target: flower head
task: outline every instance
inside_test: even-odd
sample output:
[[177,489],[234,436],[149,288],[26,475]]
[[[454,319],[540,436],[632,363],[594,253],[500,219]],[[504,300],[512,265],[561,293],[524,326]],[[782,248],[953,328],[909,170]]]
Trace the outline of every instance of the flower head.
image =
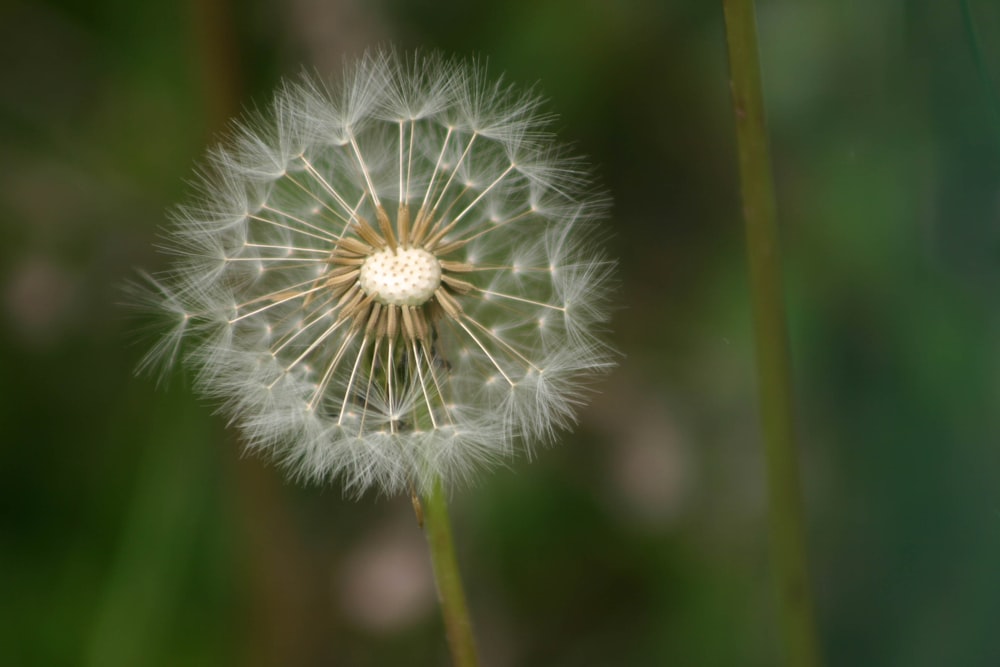
[[339,84],[327,85],[307,76],[280,89],[269,111],[241,122],[229,142],[213,151],[199,177],[196,203],[177,210],[168,246],[179,257],[170,271],[154,279],[150,298],[175,324],[145,362],[184,360],[196,373],[197,388],[215,400],[240,428],[250,449],[270,452],[298,476],[317,480],[340,476],[350,491],[426,489],[437,477],[450,482],[543,440],[572,422],[588,379],[611,365],[611,350],[596,335],[605,318],[610,263],[599,249],[592,228],[606,208],[579,165],[552,143],[536,97],[487,78],[483,67],[426,56],[408,58],[376,51],[347,67]]

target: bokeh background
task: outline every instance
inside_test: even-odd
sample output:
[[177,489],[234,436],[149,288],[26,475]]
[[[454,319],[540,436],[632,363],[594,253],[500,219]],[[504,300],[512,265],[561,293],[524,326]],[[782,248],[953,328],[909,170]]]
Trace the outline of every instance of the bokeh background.
[[[122,303],[121,285],[138,269],[165,265],[153,246],[167,207],[183,199],[194,164],[233,114],[266,102],[277,81],[306,67],[336,75],[343,58],[378,43],[488,57],[493,72],[541,89],[559,115],[559,135],[589,157],[615,201],[610,252],[621,258],[615,341],[624,356],[574,433],[530,462],[517,460],[452,496],[458,548],[484,661],[492,667],[586,665],[768,666],[781,662],[769,570],[747,288],[720,4],[701,0],[520,0],[509,2],[314,0],[10,0],[0,6],[0,414],[0,664],[14,666],[318,666],[445,665],[448,660],[423,539],[406,498],[344,500],[337,485],[298,489],[262,460],[241,457],[239,442],[178,372],[165,390],[131,374],[145,347]],[[760,0],[759,17],[785,257],[813,573],[823,645],[830,666],[1000,665],[1000,120],[1000,6],[990,0],[944,1]]]

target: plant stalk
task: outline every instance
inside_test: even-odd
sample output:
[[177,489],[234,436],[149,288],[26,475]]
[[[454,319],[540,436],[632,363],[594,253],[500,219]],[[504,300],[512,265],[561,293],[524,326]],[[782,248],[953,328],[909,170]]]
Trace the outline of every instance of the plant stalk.
[[792,667],[820,667],[820,659],[808,571],[794,422],[789,347],[782,284],[774,188],[762,88],[753,0],[723,0],[732,100],[734,108],[754,326],[762,430],[767,472],[771,559],[784,633],[786,657]]
[[450,650],[455,667],[475,667],[478,663],[472,627],[455,553],[446,498],[441,481],[437,480],[429,494],[423,498],[422,519],[430,550],[440,603]]

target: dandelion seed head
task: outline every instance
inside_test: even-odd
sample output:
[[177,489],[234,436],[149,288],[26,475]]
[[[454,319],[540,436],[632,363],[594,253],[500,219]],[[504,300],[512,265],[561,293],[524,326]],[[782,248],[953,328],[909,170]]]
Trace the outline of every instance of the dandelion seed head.
[[440,263],[433,254],[421,248],[404,247],[377,251],[369,255],[361,266],[358,279],[361,288],[367,295],[388,306],[421,306],[431,298],[440,285],[442,273]]
[[598,326],[606,322],[612,267],[594,233],[607,208],[578,162],[555,145],[537,96],[489,76],[484,66],[431,55],[406,56],[378,50],[347,66],[337,83],[307,75],[281,86],[269,108],[241,120],[229,141],[212,151],[197,178],[191,203],[176,210],[166,248],[177,260],[166,273],[148,278],[144,299],[173,324],[142,364],[155,369],[182,362],[194,371],[197,389],[215,402],[242,433],[248,449],[272,456],[297,479],[324,482],[338,477],[348,492],[426,490],[438,478],[449,484],[471,481],[482,468],[501,463],[570,427],[594,376],[611,368],[614,356]]

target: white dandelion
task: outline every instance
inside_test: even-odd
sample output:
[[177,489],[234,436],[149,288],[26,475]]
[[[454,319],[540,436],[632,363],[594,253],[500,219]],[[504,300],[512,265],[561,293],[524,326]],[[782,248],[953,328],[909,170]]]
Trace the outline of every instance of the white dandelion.
[[154,278],[147,298],[175,323],[143,363],[168,365],[179,359],[195,372],[197,389],[218,402],[241,431],[249,449],[272,454],[296,476],[318,481],[339,477],[351,493],[374,488],[391,493],[468,479],[476,470],[551,440],[556,431],[571,426],[593,376],[610,368],[614,354],[600,336],[607,314],[609,279],[613,266],[603,253],[594,228],[607,211],[604,198],[594,193],[584,169],[554,144],[536,96],[488,79],[484,67],[430,56],[402,57],[390,52],[374,52],[346,68],[340,83],[328,85],[308,76],[280,88],[269,110],[241,122],[228,142],[212,151],[198,179],[195,203],[177,210],[166,248],[178,255],[172,269]]

